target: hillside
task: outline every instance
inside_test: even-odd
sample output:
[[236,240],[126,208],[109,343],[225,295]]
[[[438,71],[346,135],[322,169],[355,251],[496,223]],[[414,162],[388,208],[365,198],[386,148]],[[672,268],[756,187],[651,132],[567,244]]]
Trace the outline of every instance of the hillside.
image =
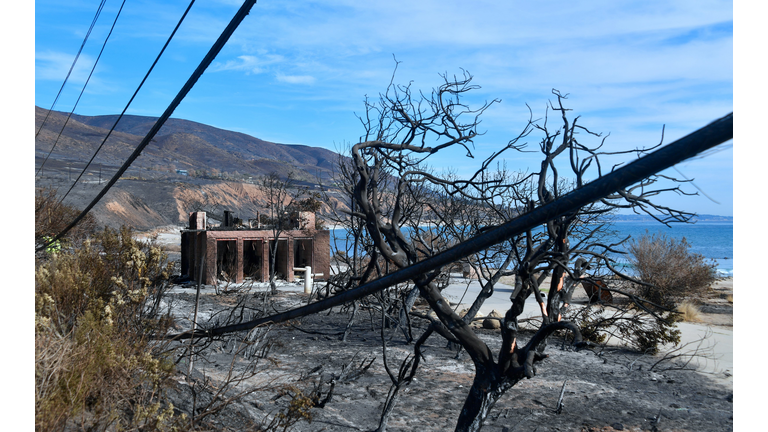
[[[200,164],[223,171],[230,171],[240,169],[250,169],[259,174],[269,171],[274,165],[294,167],[298,170],[318,171],[328,175],[336,160],[338,154],[325,149],[301,145],[288,145],[269,142],[241,133],[229,131],[186,120],[170,118],[163,126],[155,139],[157,145],[147,150],[158,157],[183,156],[188,164],[184,167],[193,169]],[[137,116],[123,116],[115,130],[121,132],[142,137],[151,129],[157,118]],[[111,127],[118,116],[113,115],[89,117],[76,115],[72,117],[82,124],[107,130]]]
[[[330,193],[322,212],[327,213],[333,208],[347,208],[348,199],[333,188],[333,168],[341,156],[333,151],[316,147],[273,143],[241,133],[221,129],[187,120],[170,118],[143,153],[92,212],[101,224],[112,226],[129,225],[141,230],[163,225],[185,224],[189,211],[203,209],[223,214],[223,210],[232,210],[238,218],[247,219],[264,210],[265,201],[253,183],[259,176],[274,172],[284,175],[292,171],[299,185],[314,191],[320,185]],[[73,115],[67,122],[66,113],[52,111],[35,142],[35,161],[36,173],[56,141],[55,148],[36,181],[37,187],[54,187],[64,194],[98,147],[118,116],[114,115],[96,116]],[[122,118],[112,134],[66,202],[78,208],[86,207],[138,145],[157,119],[153,117],[127,115]],[[614,222],[652,222],[652,218],[646,215],[615,215]],[[700,215],[695,219],[700,222],[732,221],[732,217]],[[47,110],[35,106],[36,133],[46,116]],[[190,176],[178,174],[176,170],[186,170]]]
[[[262,175],[276,170],[317,175],[324,179],[329,179],[339,154],[326,149],[301,145],[288,145],[269,142],[241,133],[229,131],[186,120],[172,118],[167,121],[134,166],[159,170],[178,169]],[[58,159],[70,159],[87,161],[110,129],[118,116],[112,115],[91,117],[72,114],[51,158]],[[126,115],[120,121],[96,160],[119,165],[131,153],[158,118]],[[36,156],[44,158],[50,150],[66,118],[66,114],[53,111],[49,117],[41,134],[36,138]],[[36,107],[36,131],[45,117],[46,110]]]
[[[277,172],[284,176],[291,171],[298,180],[296,184],[315,190],[320,184],[327,189],[331,183],[333,167],[340,156],[334,152],[318,147],[272,143],[250,136],[186,120],[172,118],[168,120],[147,148],[92,212],[101,224],[112,226],[126,224],[142,230],[161,225],[175,225],[186,221],[188,212],[202,208],[218,211],[231,210],[239,217],[246,219],[263,210],[264,200],[252,182],[262,175]],[[67,121],[67,113],[52,111],[35,141],[35,173],[48,156],[43,169],[36,178],[36,187],[54,187],[62,194],[67,191],[109,131],[118,116],[90,116],[73,115]],[[133,151],[155,122],[157,118],[137,116],[124,116],[75,188],[64,202],[80,209],[86,207]],[[35,133],[46,118],[47,110],[35,106]],[[324,212],[341,204],[338,194],[332,191]],[[186,170],[190,175],[179,174],[176,170]]]

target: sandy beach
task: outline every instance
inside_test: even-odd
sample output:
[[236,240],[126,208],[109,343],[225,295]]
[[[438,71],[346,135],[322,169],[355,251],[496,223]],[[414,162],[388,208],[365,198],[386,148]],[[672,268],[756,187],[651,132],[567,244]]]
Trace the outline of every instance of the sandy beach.
[[[710,294],[701,300],[699,322],[682,322],[677,324],[681,334],[681,344],[683,348],[678,354],[690,354],[697,350],[703,354],[693,359],[692,364],[697,366],[700,373],[706,374],[732,389],[733,385],[733,304],[726,298],[733,295],[733,278],[719,280],[713,287]],[[475,298],[480,289],[479,282],[462,278],[456,274],[452,282],[443,292],[447,299],[456,305],[455,309],[459,311],[470,306],[466,300]],[[480,314],[486,316],[494,310],[503,313],[509,306],[509,297],[514,287],[500,283],[494,290],[494,294],[481,306]],[[534,298],[530,297],[521,318],[539,317],[541,311]],[[577,287],[573,296],[573,307],[583,306],[588,303],[586,292],[581,287]],[[659,355],[666,354],[677,347],[666,346]],[[545,286],[549,285],[550,278],[546,278]]]

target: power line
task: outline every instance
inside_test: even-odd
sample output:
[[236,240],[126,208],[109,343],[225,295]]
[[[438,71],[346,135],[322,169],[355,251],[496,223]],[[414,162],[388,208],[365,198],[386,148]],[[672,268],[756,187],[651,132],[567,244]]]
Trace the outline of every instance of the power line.
[[51,112],[55,106],[68,80],[91,33],[105,4],[106,0],[102,0],[99,6],[90,26],[67,74],[50,109],[48,111],[40,127],[36,133],[35,138],[39,135]]
[[452,263],[497,244],[573,210],[596,201],[617,190],[625,188],[731,139],[733,135],[733,112],[674,142],[588,183],[549,203],[517,217],[429,258],[352,289],[305,306],[246,322],[204,330],[188,331],[159,337],[168,340],[179,340],[200,337],[210,337],[238,331],[249,330],[267,323],[276,324],[329,309],[364,297],[400,283],[415,279],[435,269]]
[[35,250],[40,251],[63,236],[81,220],[101,199],[135,160],[154,137],[176,108],[181,102],[224,46],[236,29],[249,13],[257,0],[246,0],[193,73],[159,119],[155,123],[139,145],[95,199],[63,230],[45,244]]
[[57,206],[60,205],[76,185],[79,180],[85,173],[97,155],[104,145],[106,141],[110,136],[140,90],[153,70],[190,10],[196,0],[192,0],[167,40],[151,66],[121,113],[115,121],[111,128],[91,158],[78,176],[73,184],[60,200]]
[[50,151],[39,168],[38,173],[41,171],[55,148],[67,124],[78,104],[90,80],[109,39],[113,31],[124,5],[126,0],[123,0],[119,10],[113,22],[109,32],[104,42],[97,58],[93,66],[85,83],[82,88],[80,93],[71,111],[68,115]]

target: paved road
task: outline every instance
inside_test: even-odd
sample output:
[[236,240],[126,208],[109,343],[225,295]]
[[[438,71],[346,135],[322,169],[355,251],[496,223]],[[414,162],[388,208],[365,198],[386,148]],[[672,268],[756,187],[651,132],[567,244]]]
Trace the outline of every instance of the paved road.
[[[692,354],[698,350],[702,355],[692,359],[691,364],[697,366],[699,371],[727,386],[733,388],[733,332],[732,328],[689,323],[679,323],[678,327],[681,331],[681,348],[675,354]],[[442,292],[452,304],[462,302],[455,310],[459,311],[470,306],[472,301],[480,291],[480,284],[476,281],[471,281],[460,278],[453,278],[454,282]],[[494,295],[483,304],[480,311],[482,315],[487,315],[494,309],[503,315],[510,306],[509,298],[513,287],[499,283],[494,290]],[[521,318],[540,316],[540,309],[532,296],[526,302],[526,306]],[[662,351],[661,356],[675,348],[667,345]],[[577,294],[584,294],[577,291]]]

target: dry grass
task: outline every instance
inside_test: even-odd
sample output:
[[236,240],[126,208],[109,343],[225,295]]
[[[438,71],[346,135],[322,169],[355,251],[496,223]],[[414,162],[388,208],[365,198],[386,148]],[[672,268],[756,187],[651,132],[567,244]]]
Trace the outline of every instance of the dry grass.
[[[66,227],[68,223],[80,214],[80,210],[65,204],[59,204],[59,197],[56,190],[51,188],[41,188],[35,190],[35,245],[42,245],[59,233]],[[66,237],[56,243],[62,245],[77,245],[95,231],[97,227],[96,219],[90,214],[86,214],[82,221],[69,231]]]
[[701,313],[699,307],[689,300],[685,300],[677,306],[676,310],[682,314],[683,321],[688,322],[701,322]]
[[733,295],[727,295],[726,298],[727,301],[732,304],[733,302]]

